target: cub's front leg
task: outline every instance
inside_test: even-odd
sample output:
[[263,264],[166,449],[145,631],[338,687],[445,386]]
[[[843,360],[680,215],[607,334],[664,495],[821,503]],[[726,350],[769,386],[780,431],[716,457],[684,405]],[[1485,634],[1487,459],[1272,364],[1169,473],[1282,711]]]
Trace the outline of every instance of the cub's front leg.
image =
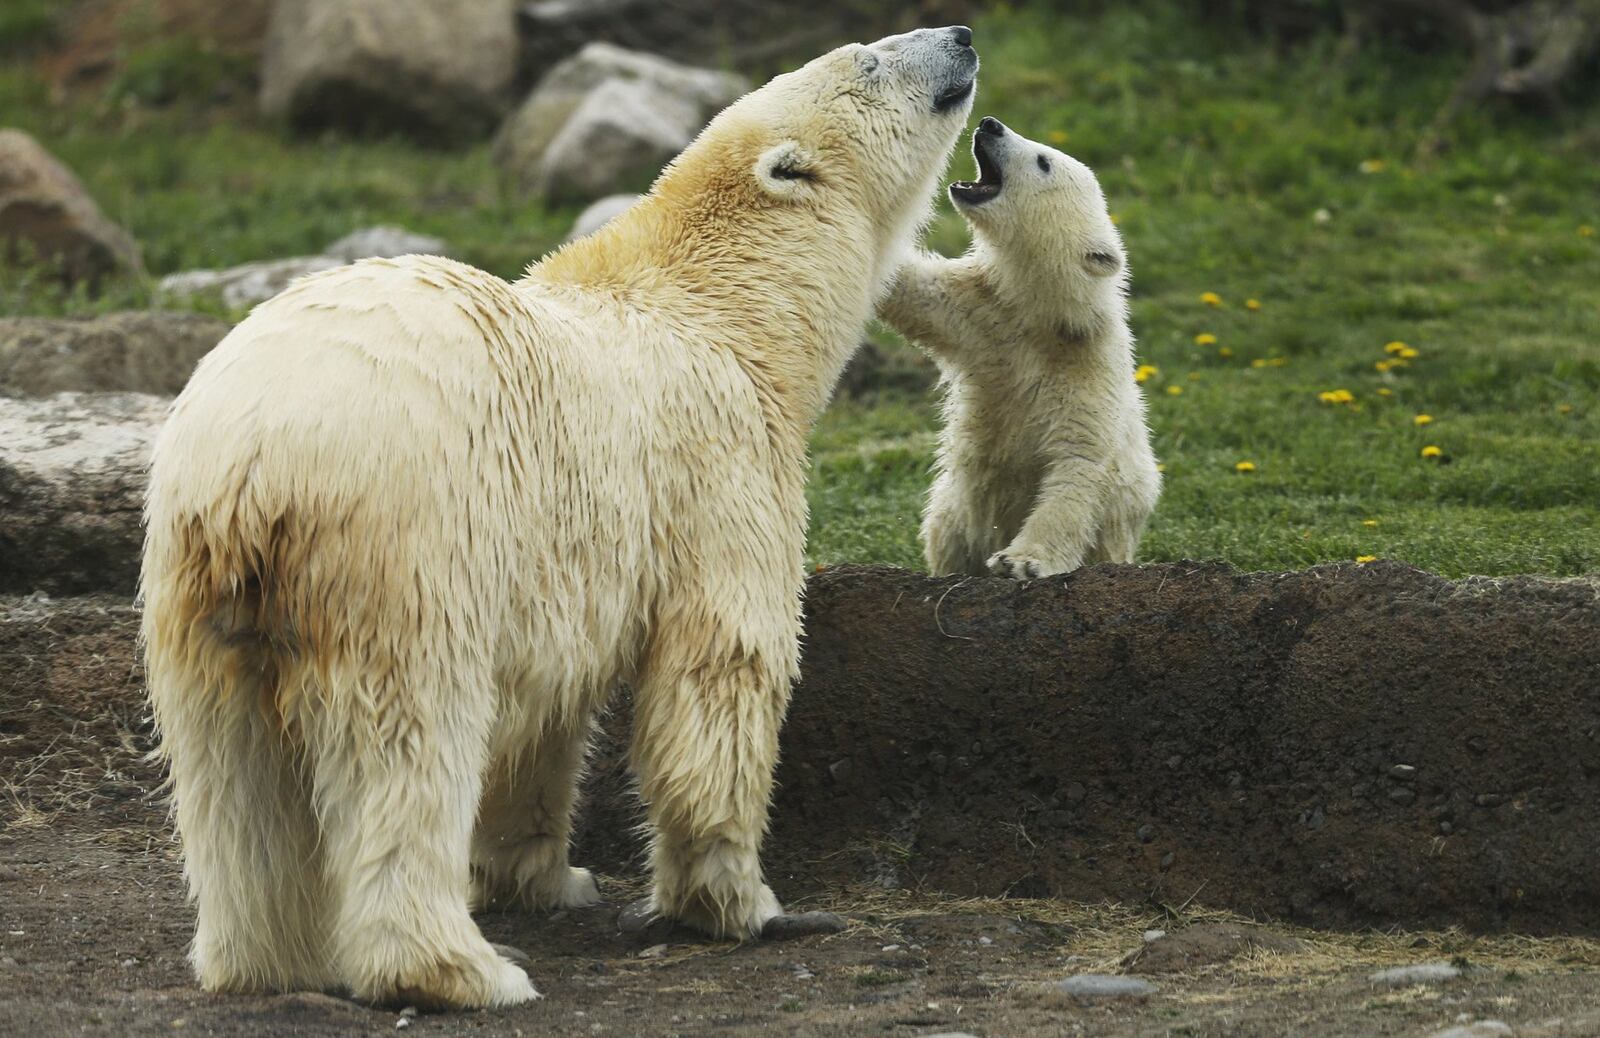
[[1070,572],[1082,566],[1095,538],[1101,503],[1105,493],[1106,471],[1104,466],[1077,458],[1051,467],[1044,480],[1032,510],[1019,533],[1006,547],[990,556],[986,565],[993,575],[1023,580]]

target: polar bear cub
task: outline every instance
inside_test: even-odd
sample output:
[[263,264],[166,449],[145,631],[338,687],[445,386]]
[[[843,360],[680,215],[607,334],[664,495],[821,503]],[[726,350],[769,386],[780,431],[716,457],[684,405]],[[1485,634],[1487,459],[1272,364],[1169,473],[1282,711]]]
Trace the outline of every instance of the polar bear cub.
[[923,254],[903,268],[879,316],[936,358],[945,384],[944,426],[922,531],[927,564],[935,575],[992,573],[1022,579],[1067,572],[1096,561],[1131,562],[1162,482],[1149,441],[1144,398],[1132,376],[1133,341],[1127,324],[1125,253],[1093,171],[1072,157],[1015,134],[994,118],[984,118],[972,138],[979,180],[950,184],[950,196],[973,230],[974,246],[958,260]]
[[202,987],[228,991],[343,989],[371,1002],[460,1007],[515,1004],[538,997],[528,976],[485,939],[469,913],[473,896],[539,909],[593,903],[594,879],[567,861],[575,795],[592,720],[619,682],[635,688],[632,757],[652,832],[650,913],[736,939],[755,936],[783,912],[759,864],[782,722],[798,666],[808,432],[925,217],[937,178],[968,117],[978,68],[970,30],[955,26],[838,48],[735,102],[661,175],[650,194],[598,231],[536,264],[514,284],[458,262],[415,256],[369,261],[308,277],[258,308],[207,356],[177,401],[153,451],[142,584],[147,673],[198,923],[191,956]]

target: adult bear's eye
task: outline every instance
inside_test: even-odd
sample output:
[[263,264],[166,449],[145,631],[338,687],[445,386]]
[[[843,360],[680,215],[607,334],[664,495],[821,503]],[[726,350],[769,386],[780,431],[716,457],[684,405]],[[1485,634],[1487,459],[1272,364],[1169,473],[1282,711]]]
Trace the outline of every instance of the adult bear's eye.
[[1042,154],[1037,157],[1038,165],[1042,172],[1049,173],[1051,169],[1051,165],[1048,158]]

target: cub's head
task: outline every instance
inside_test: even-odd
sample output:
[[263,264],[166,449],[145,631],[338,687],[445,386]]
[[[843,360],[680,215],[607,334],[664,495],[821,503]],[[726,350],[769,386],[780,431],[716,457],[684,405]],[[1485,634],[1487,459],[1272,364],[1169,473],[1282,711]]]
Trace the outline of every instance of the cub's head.
[[1095,174],[1081,162],[1061,152],[1016,134],[995,118],[985,117],[973,135],[973,153],[978,167],[978,180],[951,183],[949,196],[972,227],[976,238],[1001,254],[1059,276],[1105,282],[1120,290],[1125,274],[1125,257],[1121,238],[1110,219],[1104,197]]
[[720,114],[662,177],[655,191],[667,201],[721,223],[718,240],[726,240],[733,224],[748,238],[777,236],[795,248],[829,244],[818,238],[832,238],[854,250],[864,245],[874,261],[868,277],[886,274],[927,213],[934,185],[966,120],[973,101],[978,63],[969,28],[921,29],[870,43],[838,48],[744,96]]

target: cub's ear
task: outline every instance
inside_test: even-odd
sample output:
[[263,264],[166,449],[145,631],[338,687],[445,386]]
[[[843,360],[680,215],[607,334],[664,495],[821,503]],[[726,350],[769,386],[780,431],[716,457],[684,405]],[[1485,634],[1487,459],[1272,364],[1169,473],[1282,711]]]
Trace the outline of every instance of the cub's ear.
[[756,161],[753,172],[762,189],[774,197],[783,198],[793,197],[820,180],[819,164],[815,156],[796,141],[791,140],[769,147]]
[[1120,250],[1107,242],[1095,245],[1091,245],[1084,255],[1082,263],[1089,274],[1098,277],[1113,276],[1122,270],[1122,258]]

